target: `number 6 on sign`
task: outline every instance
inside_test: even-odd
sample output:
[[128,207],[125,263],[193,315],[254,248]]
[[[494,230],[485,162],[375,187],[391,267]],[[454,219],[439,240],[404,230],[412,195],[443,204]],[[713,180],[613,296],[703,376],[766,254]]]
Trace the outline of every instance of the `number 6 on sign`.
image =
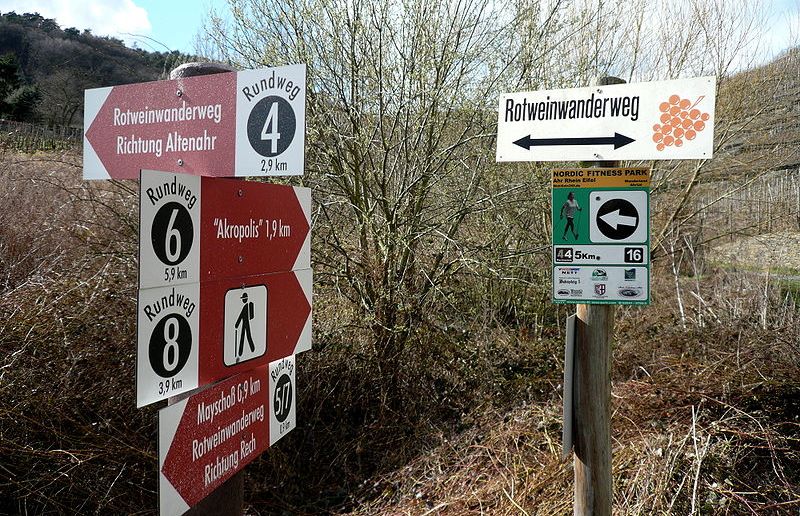
[[[177,263],[181,253],[181,235],[180,231],[176,230],[175,225],[176,219],[180,211],[180,208],[173,209],[167,226],[165,246],[167,259],[169,264],[173,264]],[[174,253],[172,243],[174,239],[175,243],[175,248]]]

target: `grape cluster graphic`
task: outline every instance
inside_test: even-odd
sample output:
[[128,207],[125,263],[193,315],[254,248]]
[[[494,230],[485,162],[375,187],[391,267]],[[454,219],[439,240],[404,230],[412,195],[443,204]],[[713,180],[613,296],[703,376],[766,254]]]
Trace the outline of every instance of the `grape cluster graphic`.
[[670,146],[682,147],[686,141],[690,141],[696,138],[697,134],[705,129],[706,123],[711,116],[695,107],[703,100],[704,96],[699,97],[693,104],[690,99],[682,99],[678,94],[672,94],[667,101],[663,102],[659,105],[661,123],[653,126],[653,139],[659,152]]

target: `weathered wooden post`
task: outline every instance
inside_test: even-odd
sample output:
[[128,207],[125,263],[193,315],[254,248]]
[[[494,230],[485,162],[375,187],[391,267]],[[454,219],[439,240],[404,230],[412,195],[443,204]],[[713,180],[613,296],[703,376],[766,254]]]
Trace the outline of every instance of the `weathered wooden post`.
[[[610,516],[613,501],[611,455],[610,420],[611,364],[611,342],[613,334],[615,305],[579,304],[577,308],[576,335],[574,355],[574,382],[573,387],[574,413],[574,460],[574,514],[580,516]],[[589,168],[606,168],[619,167],[619,161],[599,161],[585,163]],[[596,87],[626,82],[616,77],[600,77],[595,82]]]
[[[243,514],[244,508],[244,472],[240,471],[184,514],[190,516],[239,516]],[[190,62],[177,67],[170,72],[169,80],[236,71],[231,67],[223,63],[200,62]],[[177,401],[178,397],[168,400],[170,405]]]

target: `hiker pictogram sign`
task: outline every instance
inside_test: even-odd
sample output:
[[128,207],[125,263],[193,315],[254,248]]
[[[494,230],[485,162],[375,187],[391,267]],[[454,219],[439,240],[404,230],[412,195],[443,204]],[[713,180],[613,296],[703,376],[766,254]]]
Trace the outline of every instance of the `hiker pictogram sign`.
[[140,290],[138,309],[137,406],[141,407],[197,388],[251,368],[311,349],[312,269],[302,270]]
[[232,366],[261,356],[267,351],[267,323],[266,319],[268,298],[266,285],[256,285],[248,287],[232,289],[226,292],[224,305],[225,315],[224,327],[223,360],[226,366]]

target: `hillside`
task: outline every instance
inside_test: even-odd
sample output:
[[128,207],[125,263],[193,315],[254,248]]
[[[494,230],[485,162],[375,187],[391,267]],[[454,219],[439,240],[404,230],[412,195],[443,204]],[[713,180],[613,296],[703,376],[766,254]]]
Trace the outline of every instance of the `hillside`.
[[64,126],[80,126],[82,122],[83,90],[90,88],[154,80],[165,77],[169,70],[191,58],[179,52],[150,52],[126,47],[120,39],[94,36],[88,29],[82,31],[72,27],[62,29],[54,20],[45,18],[35,13],[18,14],[10,12],[0,15],[0,118]]

